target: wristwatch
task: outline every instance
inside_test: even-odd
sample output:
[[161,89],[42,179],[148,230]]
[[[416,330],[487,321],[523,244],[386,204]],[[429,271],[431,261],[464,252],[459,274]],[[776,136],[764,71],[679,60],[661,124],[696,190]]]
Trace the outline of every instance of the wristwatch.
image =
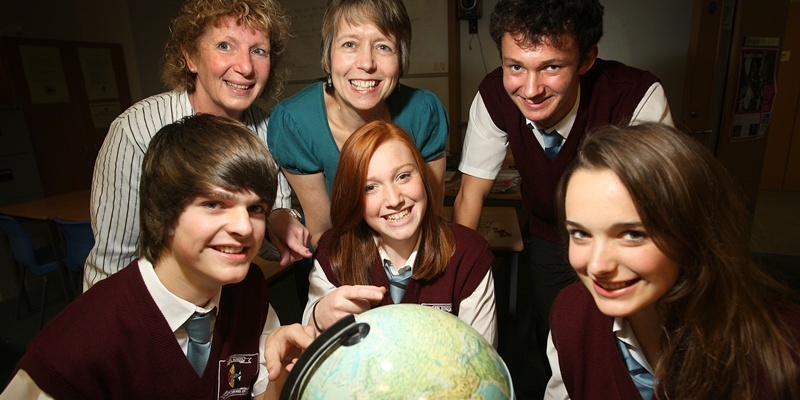
[[284,210],[286,211],[292,216],[302,223],[302,217],[299,211],[293,208],[277,208],[270,211],[270,215],[275,212],[280,210]]

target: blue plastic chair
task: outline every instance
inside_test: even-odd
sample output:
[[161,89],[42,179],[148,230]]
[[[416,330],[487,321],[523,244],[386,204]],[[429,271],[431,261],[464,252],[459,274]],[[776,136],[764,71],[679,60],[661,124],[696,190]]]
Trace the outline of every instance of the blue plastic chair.
[[67,221],[54,217],[53,220],[61,234],[65,252],[63,259],[71,275],[79,275],[76,284],[75,279],[70,276],[71,280],[71,286],[76,296],[82,292],[83,274],[84,265],[90,251],[94,245],[94,240],[92,231],[90,221]]
[[[24,299],[30,311],[30,302],[25,285],[26,270],[43,278],[43,284],[39,310],[39,327],[43,325],[45,302],[47,294],[47,276],[54,272],[62,273],[51,246],[33,248],[33,242],[29,234],[19,223],[16,219],[0,214],[0,225],[6,234],[13,258],[19,266],[20,276],[20,288],[17,309],[17,319],[20,319],[20,312],[21,304]],[[63,274],[61,278],[65,301],[69,300]]]

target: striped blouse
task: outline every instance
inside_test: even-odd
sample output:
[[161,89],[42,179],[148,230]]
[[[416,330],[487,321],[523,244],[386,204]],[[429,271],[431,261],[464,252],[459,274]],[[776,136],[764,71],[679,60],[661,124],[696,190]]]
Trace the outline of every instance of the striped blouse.
[[[87,259],[84,271],[84,290],[127,265],[136,258],[140,232],[139,219],[139,185],[142,161],[149,142],[162,127],[195,113],[187,93],[171,91],[152,96],[138,102],[126,110],[113,121],[96,160],[93,177],[91,200],[91,219],[95,245]],[[266,143],[268,113],[254,104],[244,112],[243,122]],[[284,176],[280,172],[275,207],[290,207],[291,190]]]

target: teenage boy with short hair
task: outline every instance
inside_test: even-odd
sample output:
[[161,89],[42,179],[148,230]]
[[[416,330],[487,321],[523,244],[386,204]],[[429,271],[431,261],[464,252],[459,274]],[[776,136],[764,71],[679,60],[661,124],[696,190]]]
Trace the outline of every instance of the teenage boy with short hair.
[[[490,33],[500,51],[502,65],[485,77],[472,104],[459,169],[462,173],[461,187],[454,204],[453,217],[456,222],[476,230],[484,200],[489,193],[510,146],[520,176],[523,204],[530,213],[530,268],[520,270],[519,293],[530,298],[518,301],[523,333],[522,345],[530,345],[534,339],[531,329],[535,321],[537,346],[543,358],[549,326],[548,317],[551,304],[560,290],[575,279],[559,235],[555,210],[555,188],[561,176],[574,157],[583,138],[597,128],[611,124],[634,124],[647,121],[673,124],[664,90],[656,77],[649,73],[617,62],[598,58],[598,43],[603,33],[603,7],[598,0],[499,0],[490,18]],[[515,377],[517,382],[531,382]]]
[[[266,231],[266,215],[274,201],[277,184],[275,165],[263,142],[239,122],[200,113],[163,127],[151,142],[144,159],[140,186],[141,208],[141,239],[138,259],[78,297],[34,338],[18,365],[13,379],[1,397],[85,399],[116,398],[264,398],[268,377],[264,356],[268,335],[281,324],[269,304],[266,282],[260,269],[252,264]],[[274,336],[306,346],[314,335],[298,325],[290,327],[295,336],[284,331]],[[198,316],[207,337],[198,339],[188,322]]]

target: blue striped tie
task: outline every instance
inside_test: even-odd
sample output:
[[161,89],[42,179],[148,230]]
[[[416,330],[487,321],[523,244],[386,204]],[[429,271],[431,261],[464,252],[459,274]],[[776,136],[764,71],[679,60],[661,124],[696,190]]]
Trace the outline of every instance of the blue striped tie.
[[384,267],[390,282],[390,294],[394,303],[399,304],[407,287],[408,282],[411,278],[412,272],[410,267],[404,270],[397,275],[394,275],[391,271],[392,262],[389,260],[384,260]]
[[210,339],[211,334],[210,330],[211,316],[214,310],[210,312],[203,314],[195,312],[187,321],[185,325],[189,338],[189,342],[187,350],[187,358],[198,374],[202,376],[204,370],[208,360],[211,346]]
[[[556,130],[552,130],[549,134],[543,129],[537,129],[542,135],[544,145],[544,149],[545,153],[551,160],[555,158],[563,144],[563,138]],[[528,123],[528,127],[532,130],[536,130],[532,123]]]
[[551,160],[555,158],[559,151],[561,147],[563,142],[563,138],[558,132],[554,130],[547,134],[544,130],[540,130],[543,136],[543,140],[545,144],[545,148],[544,149],[545,153]]
[[654,390],[654,379],[651,373],[636,360],[629,351],[628,344],[621,340],[617,339],[618,346],[620,349],[631,377],[637,389],[644,400],[649,400],[653,398]]

